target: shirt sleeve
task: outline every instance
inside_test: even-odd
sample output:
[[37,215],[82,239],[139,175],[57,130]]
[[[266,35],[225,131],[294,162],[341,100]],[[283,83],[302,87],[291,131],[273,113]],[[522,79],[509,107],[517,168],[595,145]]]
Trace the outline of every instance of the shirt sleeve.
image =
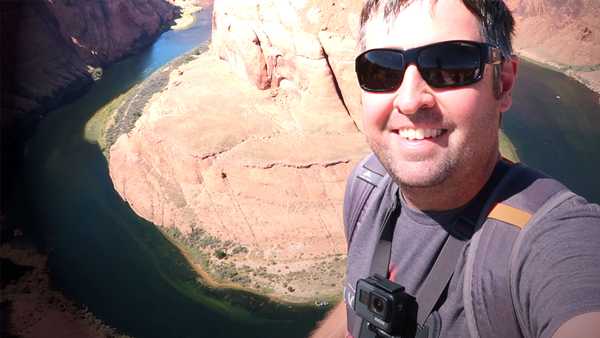
[[587,312],[600,311],[600,205],[587,203],[582,197],[575,197],[564,202],[534,224],[527,225],[527,232],[523,234],[523,242],[516,257],[519,269],[513,270],[513,286],[516,293],[515,308],[523,314],[524,330],[531,337],[550,338],[561,325],[571,318]]

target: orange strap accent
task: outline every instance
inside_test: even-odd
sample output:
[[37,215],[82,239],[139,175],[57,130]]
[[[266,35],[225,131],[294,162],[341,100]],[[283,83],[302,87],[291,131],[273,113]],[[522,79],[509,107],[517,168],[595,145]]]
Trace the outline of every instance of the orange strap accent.
[[489,212],[488,218],[496,219],[507,223],[512,224],[522,229],[528,222],[532,216],[531,214],[520,209],[510,206],[506,204],[498,203],[494,207],[490,213]]

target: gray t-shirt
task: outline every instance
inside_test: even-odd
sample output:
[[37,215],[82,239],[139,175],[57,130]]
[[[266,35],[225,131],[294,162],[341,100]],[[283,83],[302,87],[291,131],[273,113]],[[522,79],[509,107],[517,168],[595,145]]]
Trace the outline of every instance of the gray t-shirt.
[[[518,297],[515,302],[525,316],[525,322],[522,328],[526,336],[547,338],[552,336],[562,323],[579,314],[600,310],[600,206],[587,203],[581,196],[567,200],[551,211],[536,224],[527,224],[531,229],[524,235],[522,245],[517,258],[519,269],[514,270]],[[447,212],[427,213],[411,209],[400,198],[402,209],[395,226],[390,263],[390,279],[404,286],[409,294],[415,295],[423,283],[434,263],[447,235],[446,228],[456,237],[469,239],[474,231],[468,224],[456,223],[451,227],[462,210],[452,210]],[[442,320],[441,337],[469,337],[465,316],[463,299],[464,269],[469,241],[467,241],[449,286],[446,298],[438,310]],[[348,257],[348,279],[345,291],[346,304],[353,304],[356,280],[367,277],[371,259],[370,254],[378,240],[378,226],[358,225],[354,235]],[[493,245],[501,247],[503,243],[489,243],[490,250],[479,250],[482,256],[477,258],[483,267],[476,278],[481,278],[486,285],[495,285],[496,279],[506,279],[506,260],[498,260],[494,255]],[[506,294],[490,288],[485,290],[495,296],[502,297]],[[503,322],[490,324],[501,329]],[[389,195],[385,198],[397,198],[398,194]]]

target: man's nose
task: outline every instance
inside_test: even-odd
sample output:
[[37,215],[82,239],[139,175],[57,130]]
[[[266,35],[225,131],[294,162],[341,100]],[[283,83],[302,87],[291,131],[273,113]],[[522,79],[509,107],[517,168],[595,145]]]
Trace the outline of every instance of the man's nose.
[[430,88],[422,77],[416,65],[410,63],[407,67],[400,87],[396,90],[394,101],[394,107],[401,113],[407,115],[411,115],[424,108],[431,108],[435,105],[435,100]]

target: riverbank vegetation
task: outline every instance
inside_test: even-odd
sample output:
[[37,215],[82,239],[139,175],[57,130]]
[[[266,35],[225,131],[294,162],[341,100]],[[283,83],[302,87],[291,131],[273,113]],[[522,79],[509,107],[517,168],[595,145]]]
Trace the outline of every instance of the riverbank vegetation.
[[142,82],[134,86],[126,92],[112,100],[98,111],[94,115],[88,124],[92,121],[91,125],[98,125],[102,127],[98,133],[92,134],[94,139],[99,145],[105,157],[109,158],[109,149],[122,134],[126,134],[134,128],[135,124],[142,114],[146,104],[154,94],[160,91],[168,84],[170,72],[169,70],[174,69],[192,60],[197,56],[205,52],[208,48],[208,44],[202,44],[159,69]]
[[175,19],[175,24],[170,27],[171,29],[176,30],[181,30],[186,29],[190,27],[194,24],[195,20],[194,13],[198,12],[198,11],[202,10],[202,7],[191,4],[175,2],[177,6],[181,7],[181,14],[179,18]]
[[[201,283],[213,288],[237,289],[271,298],[283,303],[308,303],[314,306],[314,301],[339,301],[346,262],[340,255],[329,257],[317,262],[308,259],[304,262],[292,262],[288,265],[262,258],[263,253],[251,252],[249,248],[229,241],[223,241],[207,233],[202,228],[195,226],[190,233],[184,234],[174,227],[157,227],[163,234],[185,257],[190,265],[201,278]],[[110,148],[122,134],[130,132],[142,114],[145,106],[154,94],[160,91],[168,84],[170,73],[181,65],[193,60],[208,48],[204,44],[156,71],[144,81],[138,84],[106,105],[93,116],[88,125],[95,126],[102,120],[104,125],[102,133],[92,132],[96,127],[85,128],[90,130],[88,139],[96,138],[97,142],[104,154],[108,159]],[[237,263],[237,258],[255,254],[256,258],[251,261],[256,263],[252,266]]]
[[[268,297],[279,302],[288,303],[302,303],[313,306],[317,302],[336,302],[340,300],[346,262],[344,255],[335,255],[303,269],[295,271],[291,269],[292,263],[273,269],[278,263],[273,261],[253,266],[236,264],[236,259],[243,256],[256,254],[245,247],[230,241],[223,241],[196,227],[188,234],[183,234],[175,227],[159,227],[160,231],[182,252],[190,264],[201,277],[201,282],[210,288],[224,288],[241,290]],[[305,287],[312,284],[312,289]]]

